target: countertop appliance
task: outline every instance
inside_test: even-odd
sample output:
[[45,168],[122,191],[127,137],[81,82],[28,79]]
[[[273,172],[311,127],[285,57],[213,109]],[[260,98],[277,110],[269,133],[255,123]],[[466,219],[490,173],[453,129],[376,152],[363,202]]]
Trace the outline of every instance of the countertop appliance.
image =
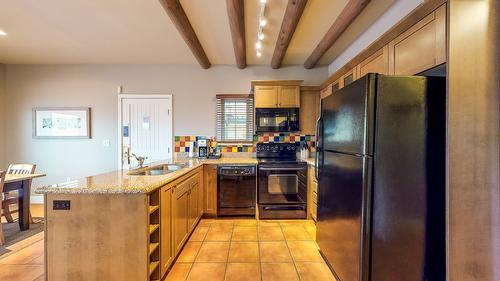
[[322,100],[321,113],[317,126],[318,141],[315,177],[319,178],[317,240],[322,253],[339,281],[380,281],[391,280],[420,281],[445,281],[445,134],[446,130],[445,79],[436,77],[403,77],[369,74]]
[[218,191],[217,196],[217,216],[251,216],[255,217],[256,209],[256,168],[254,165],[244,166],[235,165],[229,166],[224,165],[218,167],[218,183],[217,187]]
[[201,139],[197,140],[198,153],[198,157],[201,158],[206,158],[208,155],[208,151],[207,140],[205,139]]
[[299,108],[255,108],[255,120],[256,132],[294,132],[300,130],[299,115]]
[[297,160],[296,155],[299,148],[295,143],[258,143],[256,147],[258,163],[258,191],[259,219],[300,219],[307,218],[307,166],[306,162]]

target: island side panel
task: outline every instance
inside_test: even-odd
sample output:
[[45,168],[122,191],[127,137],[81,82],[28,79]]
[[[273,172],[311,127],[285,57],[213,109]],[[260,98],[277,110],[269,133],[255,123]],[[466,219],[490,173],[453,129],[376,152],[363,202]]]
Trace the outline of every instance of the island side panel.
[[[45,215],[46,223],[45,234],[46,280],[54,281],[63,280],[148,280],[148,207],[147,194],[45,194]],[[53,210],[54,200],[70,200],[70,210]]]

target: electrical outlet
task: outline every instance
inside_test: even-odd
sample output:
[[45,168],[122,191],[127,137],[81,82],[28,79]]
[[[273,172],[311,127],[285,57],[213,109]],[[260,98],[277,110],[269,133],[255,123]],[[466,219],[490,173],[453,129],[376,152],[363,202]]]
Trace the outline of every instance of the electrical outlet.
[[54,200],[53,203],[53,210],[70,210],[70,200]]
[[103,147],[109,147],[110,145],[110,140],[109,139],[105,139],[104,141],[103,139]]

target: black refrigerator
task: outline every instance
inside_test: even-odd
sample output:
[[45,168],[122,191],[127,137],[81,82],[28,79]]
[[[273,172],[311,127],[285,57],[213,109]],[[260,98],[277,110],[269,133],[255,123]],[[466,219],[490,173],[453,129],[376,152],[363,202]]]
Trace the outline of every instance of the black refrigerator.
[[321,114],[317,126],[317,151],[316,176],[319,182],[318,191],[317,240],[322,254],[339,281],[445,281],[445,155],[446,133],[446,78],[413,76],[404,77],[368,74],[321,101]]

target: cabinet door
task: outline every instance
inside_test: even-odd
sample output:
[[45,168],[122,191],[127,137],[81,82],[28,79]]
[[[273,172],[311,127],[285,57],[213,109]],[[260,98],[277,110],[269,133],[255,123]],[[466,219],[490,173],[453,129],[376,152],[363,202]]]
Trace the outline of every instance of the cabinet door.
[[198,201],[199,189],[199,185],[197,181],[191,181],[191,188],[188,194],[189,194],[189,231],[191,231],[195,228],[197,221],[199,212],[198,211]]
[[216,215],[217,211],[217,165],[204,165],[204,180],[205,178],[204,185],[204,213],[211,215]]
[[174,188],[173,197],[173,230],[174,252],[176,256],[180,251],[187,237],[188,233],[188,219],[189,213],[188,208],[189,204],[188,199],[189,188],[184,185],[189,184],[185,182]]
[[281,86],[279,87],[278,96],[278,107],[288,108],[293,107],[300,107],[300,87],[298,86]]
[[301,134],[312,135],[316,134],[315,129],[316,131],[316,122],[319,116],[319,106],[320,94],[318,90],[301,90],[300,99],[301,97],[300,118],[300,124]]
[[446,48],[445,38],[446,30],[445,19],[446,15],[445,8],[445,4],[427,16],[401,35],[389,43],[389,73],[397,75],[413,75],[434,67],[445,62],[446,58],[445,52]]
[[260,108],[274,108],[278,107],[278,91],[279,87],[277,86],[255,86],[254,89],[254,101],[255,107]]
[[172,234],[171,217],[172,213],[171,196],[171,187],[163,187],[160,192],[160,201],[160,234],[161,238],[160,243],[161,259],[160,257],[161,267],[161,276],[164,276],[168,269],[173,259],[172,239]]
[[203,194],[205,182],[204,184],[204,176],[203,167],[201,167],[197,169],[199,169],[198,178],[199,185],[198,200],[198,216],[200,219],[203,215],[204,211],[204,206],[203,208],[204,202],[204,194]]
[[388,74],[389,67],[388,52],[388,46],[385,46],[374,54],[359,64],[357,69],[358,71],[357,77],[359,78],[364,76],[369,73],[373,73]]

